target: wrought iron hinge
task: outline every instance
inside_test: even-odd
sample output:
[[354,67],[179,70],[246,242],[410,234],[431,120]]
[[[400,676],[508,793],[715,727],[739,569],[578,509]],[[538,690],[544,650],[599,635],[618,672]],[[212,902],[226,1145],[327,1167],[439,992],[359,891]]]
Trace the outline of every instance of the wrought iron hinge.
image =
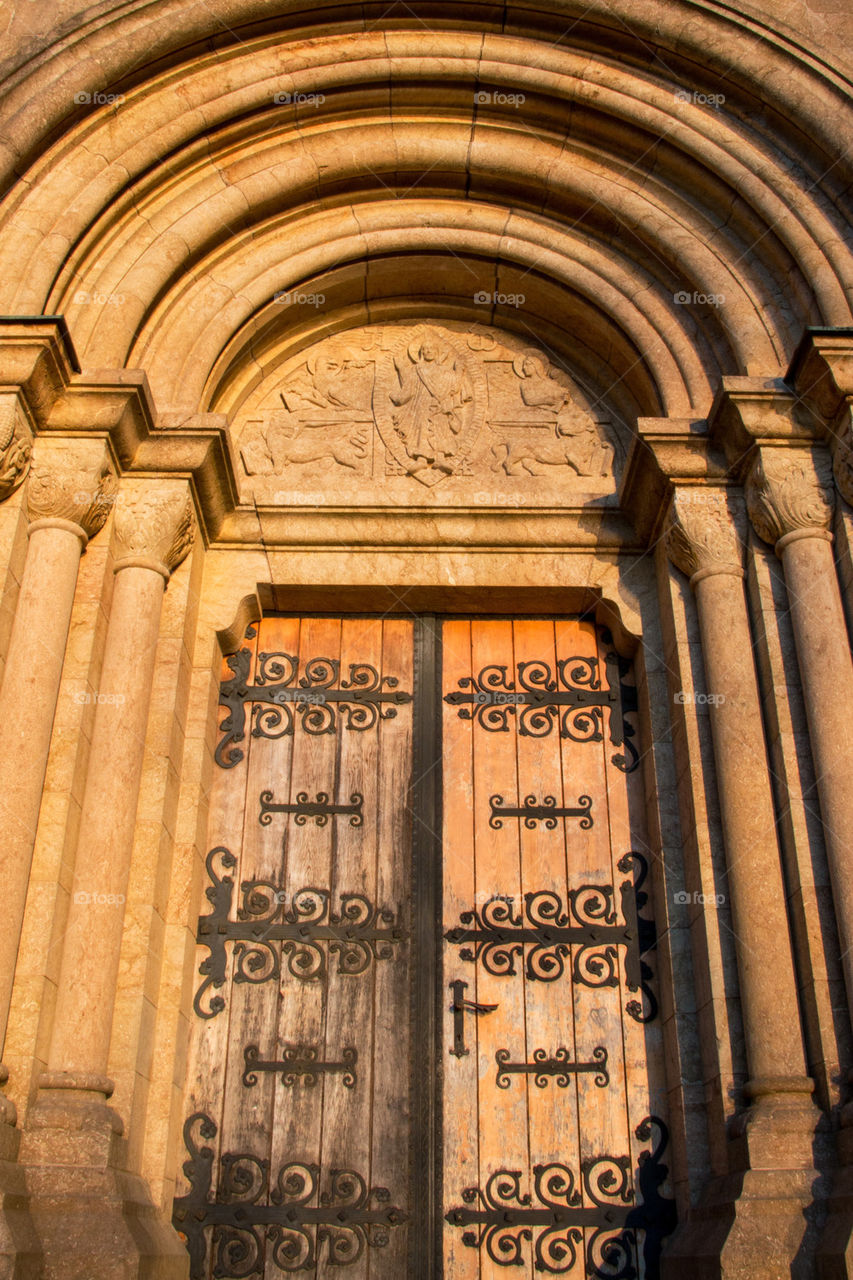
[[255,684],[249,684],[252,656],[250,648],[243,648],[226,658],[234,676],[220,684],[220,703],[228,712],[220,726],[222,737],[215,750],[215,760],[222,768],[232,768],[243,758],[244,750],[233,745],[245,737],[246,703],[252,707],[252,736],[273,739],[293,734],[297,722],[307,734],[318,735],[337,732],[339,713],[347,730],[362,731],[372,729],[379,721],[396,717],[396,707],[412,702],[412,694],[398,689],[398,677],[382,675],[369,663],[349,663],[349,680],[341,680],[340,661],[318,656],[305,662],[300,676],[300,658],[283,652],[258,653]]
[[[468,1228],[462,1236],[463,1245],[485,1250],[490,1260],[501,1267],[530,1267],[521,1245],[532,1240],[534,1272],[553,1274],[573,1273],[580,1253],[584,1258],[586,1276],[603,1280],[637,1280],[640,1247],[645,1268],[645,1280],[659,1280],[662,1242],[676,1227],[676,1202],[659,1194],[669,1170],[660,1160],[670,1137],[665,1123],[656,1117],[648,1115],[634,1131],[641,1142],[651,1141],[654,1126],[660,1134],[656,1147],[640,1155],[635,1179],[642,1199],[636,1204],[630,1156],[603,1155],[581,1160],[582,1193],[573,1170],[557,1162],[533,1167],[533,1196],[522,1191],[522,1171],[501,1169],[490,1176],[484,1190],[470,1186],[462,1192],[463,1205],[450,1209],[445,1216],[451,1226]],[[637,1232],[644,1233],[641,1247]]]
[[454,980],[448,985],[454,996],[450,1008],[454,1015],[454,1047],[449,1051],[452,1055],[458,1057],[467,1056],[469,1051],[465,1044],[465,1029],[464,1016],[466,1012],[471,1012],[477,1015],[484,1015],[495,1011],[499,1006],[482,1004],[463,999],[463,994],[469,984],[462,980]]
[[510,1050],[502,1049],[496,1052],[497,1074],[496,1083],[499,1088],[506,1089],[510,1087],[512,1074],[533,1075],[535,1084],[541,1089],[547,1086],[549,1077],[554,1077],[556,1085],[561,1088],[568,1087],[571,1076],[587,1073],[594,1073],[594,1082],[597,1087],[604,1088],[609,1084],[609,1074],[607,1070],[608,1053],[605,1047],[599,1045],[593,1049],[593,1060],[588,1062],[572,1061],[567,1048],[558,1046],[553,1056],[549,1056],[545,1049],[535,1049],[532,1061],[512,1062]]
[[259,824],[267,827],[271,824],[273,814],[279,813],[293,815],[296,826],[304,826],[309,818],[313,818],[317,826],[325,826],[330,816],[350,816],[350,826],[359,827],[363,825],[363,796],[359,793],[352,793],[349,804],[340,804],[330,803],[328,793],[320,791],[312,802],[306,792],[298,792],[294,803],[275,803],[273,791],[266,790],[260,794],[259,801],[260,805]]
[[390,1202],[390,1193],[385,1187],[371,1187],[359,1173],[346,1169],[330,1169],[328,1189],[318,1195],[320,1176],[318,1166],[297,1160],[284,1163],[273,1178],[268,1160],[246,1153],[226,1153],[221,1157],[219,1184],[213,1189],[214,1150],[197,1144],[195,1129],[205,1141],[215,1138],[218,1127],[210,1117],[198,1111],[184,1125],[184,1141],[190,1158],[182,1165],[190,1190],[174,1200],[173,1225],[184,1236],[190,1257],[190,1280],[207,1280],[208,1275],[233,1277],[235,1264],[243,1277],[262,1273],[270,1265],[284,1272],[315,1271],[325,1242],[330,1267],[357,1264],[367,1247],[387,1247],[391,1231],[409,1221],[409,1214]]
[[281,1073],[281,1083],[287,1087],[293,1087],[299,1079],[308,1087],[317,1085],[319,1076],[325,1074],[341,1074],[343,1087],[352,1088],[357,1084],[356,1068],[358,1053],[354,1047],[346,1047],[341,1052],[341,1061],[326,1061],[319,1058],[318,1046],[284,1044],[282,1059],[261,1059],[258,1045],[251,1044],[244,1047],[244,1070],[241,1082],[248,1088],[257,1084],[258,1073]]
[[210,988],[219,989],[225,985],[227,970],[227,943],[234,943],[234,982],[263,983],[280,979],[284,956],[289,974],[303,982],[325,981],[332,953],[337,955],[337,972],[351,977],[365,972],[372,963],[392,959],[396,947],[408,938],[408,932],[398,924],[395,914],[386,907],[376,906],[363,894],[342,893],[340,911],[333,910],[330,890],[307,886],[290,894],[276,884],[260,880],[243,881],[236,921],[230,918],[234,885],[231,875],[216,873],[216,860],[225,869],[236,867],[236,857],[222,845],[210,851],[205,862],[212,882],[205,893],[214,910],[198,919],[197,942],[209,949],[210,955],[198,966],[202,981],[193,1002],[196,1014],[209,1020],[225,1008],[225,998],[214,994],[207,1009],[201,1003]]
[[[605,710],[608,714],[610,743],[621,750],[612,755],[612,762],[619,769],[629,773],[639,765],[639,755],[631,739],[636,736],[636,729],[626,716],[638,710],[637,686],[626,683],[624,678],[630,671],[631,663],[610,649],[603,658],[606,681],[602,682],[599,659],[594,656],[574,656],[558,660],[555,668],[545,659],[517,663],[517,680],[510,677],[508,665],[491,664],[482,668],[476,677],[462,677],[456,689],[445,695],[444,702],[459,707],[459,718],[473,721],[489,732],[508,732],[510,717],[516,718],[520,736],[546,737],[558,726],[560,737],[579,742],[602,742],[604,735]],[[613,644],[611,633],[604,627],[599,634],[606,645]]]
[[648,864],[641,854],[632,851],[619,860],[618,868],[625,873],[636,868],[636,880],[626,880],[619,886],[623,920],[616,915],[613,885],[584,884],[568,890],[565,900],[551,889],[525,893],[522,907],[516,910],[514,898],[495,894],[480,909],[461,913],[459,926],[446,931],[444,937],[450,944],[461,945],[460,960],[480,963],[495,978],[516,975],[516,959],[523,961],[525,977],[531,981],[554,982],[564,977],[568,965],[573,982],[592,988],[619,986],[618,947],[625,947],[624,966],[625,983],[630,992],[641,992],[644,999],[627,1001],[626,1012],[636,1021],[646,1023],[657,1017],[658,1004],[650,983],[654,973],[643,957],[657,946],[655,923],[638,915],[649,896],[640,889],[648,873]]
[[556,796],[546,795],[538,805],[535,794],[527,796],[520,807],[506,807],[502,796],[498,794],[490,797],[490,812],[489,825],[492,829],[502,829],[503,819],[508,817],[522,819],[526,829],[534,829],[539,821],[544,822],[545,827],[551,830],[556,829],[558,818],[580,818],[579,826],[583,829],[591,829],[595,823],[592,814],[592,798],[587,795],[579,796],[576,807],[557,807]]

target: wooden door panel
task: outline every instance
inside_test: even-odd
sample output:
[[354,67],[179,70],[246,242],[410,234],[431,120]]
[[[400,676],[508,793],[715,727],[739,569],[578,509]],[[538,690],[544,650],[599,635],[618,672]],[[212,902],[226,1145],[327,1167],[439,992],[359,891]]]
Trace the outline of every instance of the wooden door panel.
[[[656,1278],[661,1234],[672,1226],[671,1203],[660,1196],[664,1140],[661,1047],[647,958],[654,941],[644,895],[635,888],[648,863],[638,776],[633,724],[624,718],[634,701],[626,663],[613,652],[611,637],[585,620],[472,621],[470,666],[465,663],[460,623],[445,624],[443,735],[444,778],[444,984],[462,978],[479,1008],[444,1016],[442,1057],[445,1063],[444,1122],[445,1280],[546,1274]],[[455,1057],[454,1022],[463,1017],[466,1047],[477,1053],[476,1093],[468,1060]],[[467,823],[461,817],[467,803],[474,811]],[[473,787],[463,768],[470,757]]]
[[377,619],[271,618],[248,630],[243,652],[232,659],[224,688],[228,750],[221,750],[213,791],[211,833],[227,832],[231,844],[209,858],[208,912],[199,920],[199,990],[190,1084],[191,1112],[185,1132],[190,1158],[175,1206],[175,1222],[188,1238],[193,1279],[298,1274],[325,1280],[346,1268],[351,1280],[384,1280],[404,1274],[411,1195],[408,1046],[410,978],[412,623]]
[[188,1239],[192,1280],[349,1276],[353,1280],[532,1280],[539,1275],[657,1280],[660,1240],[675,1219],[664,1195],[665,1089],[653,973],[654,930],[643,881],[648,868],[629,665],[615,654],[610,636],[585,619],[272,618],[248,629],[245,644],[223,666],[221,729],[211,807],[206,906],[199,922],[197,1018],[191,1043],[184,1174],[175,1203],[175,1223]]

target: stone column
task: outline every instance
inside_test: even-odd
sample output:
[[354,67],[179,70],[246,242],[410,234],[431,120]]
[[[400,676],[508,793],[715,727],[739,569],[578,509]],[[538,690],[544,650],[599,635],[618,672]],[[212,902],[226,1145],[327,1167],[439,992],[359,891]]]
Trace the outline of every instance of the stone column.
[[[131,1277],[184,1277],[187,1258],[174,1231],[159,1217],[140,1178],[124,1170],[120,1118],[106,1103],[114,1087],[106,1075],[127,890],[164,588],[172,571],[187,554],[193,539],[193,508],[185,480],[124,480],[115,511],[116,573],[80,821],[70,906],[64,940],[47,1071],[40,1076],[38,1097],[30,1112],[20,1158],[26,1166],[32,1216],[42,1241],[45,1280],[127,1280]],[[98,1200],[98,1231],[92,1232],[91,1207]]]
[[736,1140],[730,1147],[732,1175],[706,1197],[706,1206],[692,1215],[693,1229],[684,1232],[664,1275],[680,1277],[686,1264],[719,1257],[724,1267],[712,1274],[748,1275],[754,1280],[773,1280],[789,1271],[791,1257],[815,1250],[803,1215],[812,1198],[813,1165],[812,1142],[819,1114],[811,1101],[812,1081],[807,1077],[768,762],[743,581],[742,549],[723,489],[679,487],[667,515],[666,544],[670,558],[689,578],[696,600],[707,691],[737,957],[749,1079],[744,1090],[749,1105],[735,1126]]
[[853,742],[853,666],[834,561],[830,526],[833,514],[834,492],[830,459],[822,449],[761,448],[753,463],[746,482],[747,506],[757,535],[774,547],[783,565],[801,678],[843,960],[849,1007],[853,1016],[853,788],[849,763]]
[[115,508],[116,575],[83,803],[70,909],[64,940],[48,1072],[42,1083],[53,1088],[78,1085],[108,1094],[111,1090],[106,1071],[123,924],[123,908],[128,882],[163,593],[171,572],[186,556],[192,541],[192,506],[185,482],[132,480],[124,484]]
[[106,520],[115,483],[104,441],[82,439],[55,441],[39,440],[27,488],[28,548],[0,695],[0,721],[4,728],[4,748],[0,761],[0,824],[4,833],[0,846],[0,883],[2,890],[4,927],[0,932],[0,1043],[5,1035],[38,818],[81,552]]

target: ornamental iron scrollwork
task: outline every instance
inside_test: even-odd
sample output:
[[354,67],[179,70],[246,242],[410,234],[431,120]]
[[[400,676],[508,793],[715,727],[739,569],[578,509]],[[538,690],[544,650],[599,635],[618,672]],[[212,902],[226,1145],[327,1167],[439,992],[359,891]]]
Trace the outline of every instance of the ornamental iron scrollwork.
[[350,816],[350,826],[359,827],[363,825],[363,796],[356,792],[351,794],[349,804],[336,804],[330,802],[328,793],[319,791],[312,802],[305,790],[298,793],[293,803],[275,803],[273,791],[266,790],[260,794],[259,800],[260,806],[259,825],[270,826],[274,814],[281,813],[293,816],[296,826],[304,826],[309,818],[313,818],[316,825],[321,827],[326,825],[330,816]]
[[467,1228],[462,1237],[463,1245],[484,1250],[493,1263],[507,1267],[527,1265],[523,1243],[532,1242],[534,1270],[550,1274],[564,1274],[573,1270],[584,1251],[584,1234],[586,1230],[585,1275],[603,1280],[635,1280],[638,1274],[638,1233],[643,1232],[642,1252],[646,1280],[659,1280],[662,1242],[676,1227],[675,1201],[659,1194],[669,1168],[660,1161],[670,1136],[662,1119],[648,1115],[634,1131],[642,1142],[651,1141],[653,1126],[660,1132],[657,1144],[639,1157],[636,1179],[641,1200],[637,1203],[632,1179],[630,1157],[602,1155],[581,1161],[581,1187],[571,1169],[557,1162],[533,1167],[533,1194],[523,1193],[521,1171],[500,1170],[490,1175],[484,1190],[473,1186],[462,1191],[463,1206],[452,1208],[444,1217],[453,1226]]
[[586,884],[567,890],[567,905],[559,894],[548,889],[525,893],[523,909],[515,909],[515,898],[496,894],[479,909],[460,913],[460,926],[446,931],[443,937],[453,945],[461,945],[460,960],[482,963],[488,973],[496,977],[515,976],[517,959],[523,961],[525,977],[532,981],[554,982],[563,977],[568,966],[573,982],[591,988],[618,987],[618,947],[625,947],[624,974],[628,991],[642,993],[643,1000],[629,1000],[625,1009],[636,1022],[647,1023],[657,1017],[658,1004],[650,983],[654,973],[642,957],[657,947],[655,922],[639,916],[649,897],[641,888],[648,874],[648,864],[643,855],[630,851],[617,864],[621,872],[635,871],[635,879],[623,881],[620,887],[622,921],[617,918],[613,886]]
[[[510,717],[517,717],[519,736],[548,737],[557,724],[561,738],[582,742],[601,742],[604,738],[605,711],[609,712],[609,738],[612,745],[622,749],[611,757],[613,764],[624,772],[632,772],[639,765],[639,756],[633,741],[637,731],[625,717],[638,710],[637,688],[623,679],[631,670],[631,663],[610,649],[603,658],[606,681],[602,683],[599,658],[579,656],[556,660],[556,672],[550,663],[543,660],[522,661],[517,664],[517,681],[510,678],[508,665],[490,664],[483,667],[477,676],[460,678],[457,689],[445,695],[444,701],[451,706],[459,706],[459,718],[473,721],[488,732],[509,732]],[[612,643],[610,632],[602,631],[605,643]]]
[[576,807],[557,807],[556,796],[546,795],[539,804],[535,795],[526,796],[520,807],[509,807],[504,804],[504,798],[500,795],[492,795],[490,799],[490,811],[489,826],[493,829],[502,829],[504,818],[521,818],[526,829],[534,829],[541,820],[546,829],[553,830],[557,828],[559,818],[580,818],[579,825],[581,829],[591,829],[595,823],[592,814],[592,798],[587,795],[579,796]]
[[261,1059],[258,1045],[251,1044],[244,1047],[244,1067],[242,1082],[245,1087],[254,1087],[258,1081],[258,1073],[281,1073],[281,1084],[292,1089],[300,1079],[307,1088],[317,1085],[320,1076],[326,1074],[341,1074],[343,1087],[352,1089],[357,1083],[356,1067],[359,1052],[353,1047],[347,1047],[341,1050],[341,1061],[327,1061],[319,1059],[319,1048],[313,1045],[283,1044],[281,1059]]
[[398,689],[398,677],[380,675],[377,669],[368,663],[350,663],[348,680],[341,679],[340,662],[333,658],[315,657],[305,662],[300,676],[300,660],[294,655],[281,652],[258,654],[256,682],[249,684],[252,654],[245,646],[225,659],[234,676],[220,684],[220,705],[228,709],[220,726],[221,738],[215,750],[215,761],[223,768],[232,768],[243,758],[244,750],[233,745],[245,738],[246,704],[251,707],[252,737],[275,739],[293,734],[296,723],[310,735],[336,734],[339,717],[347,730],[364,731],[374,728],[379,721],[396,717],[396,707],[412,702],[412,694]]
[[269,1162],[247,1153],[226,1153],[221,1157],[219,1182],[213,1194],[213,1149],[198,1144],[194,1131],[204,1140],[214,1139],[218,1129],[212,1118],[198,1111],[183,1125],[184,1142],[190,1157],[183,1165],[190,1191],[174,1200],[172,1223],[183,1236],[190,1256],[190,1280],[207,1280],[208,1247],[214,1276],[245,1277],[264,1274],[267,1261],[284,1272],[313,1271],[325,1252],[329,1266],[348,1266],[360,1261],[366,1249],[387,1246],[392,1230],[408,1222],[408,1214],[390,1202],[390,1193],[385,1187],[369,1187],[363,1177],[353,1170],[331,1169],[328,1189],[317,1195],[320,1181],[318,1165],[295,1161],[282,1165],[275,1178],[271,1177]]
[[262,983],[280,979],[283,957],[287,957],[287,971],[302,982],[326,980],[330,954],[337,954],[337,973],[350,976],[364,973],[373,962],[392,959],[395,947],[409,937],[389,908],[376,906],[363,894],[341,893],[341,911],[332,911],[330,891],[308,886],[289,894],[267,880],[243,881],[236,919],[230,919],[234,886],[231,875],[217,873],[216,862],[226,871],[236,866],[236,857],[222,845],[209,852],[206,863],[211,882],[205,893],[214,910],[198,920],[197,943],[208,948],[210,955],[198,967],[203,980],[193,1000],[195,1012],[205,1020],[214,1017],[226,1007],[222,995],[212,995],[206,1008],[201,1004],[210,989],[219,990],[225,985],[227,969],[227,944],[233,943],[234,982]]
[[594,1084],[600,1088],[607,1087],[610,1079],[607,1069],[608,1054],[605,1047],[598,1045],[593,1050],[593,1060],[588,1062],[571,1061],[569,1049],[559,1046],[551,1057],[546,1050],[541,1048],[534,1050],[532,1061],[511,1062],[511,1050],[501,1049],[496,1052],[497,1071],[496,1084],[500,1089],[509,1089],[512,1074],[533,1075],[535,1085],[541,1089],[547,1087],[550,1078],[554,1078],[558,1088],[568,1088],[572,1076],[587,1073],[594,1073]]

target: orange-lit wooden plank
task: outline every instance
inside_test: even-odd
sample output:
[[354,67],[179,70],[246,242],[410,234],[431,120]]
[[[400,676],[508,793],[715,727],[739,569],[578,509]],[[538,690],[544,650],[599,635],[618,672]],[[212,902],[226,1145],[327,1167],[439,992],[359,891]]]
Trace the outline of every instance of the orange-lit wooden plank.
[[[462,1204],[461,1193],[466,1187],[479,1185],[479,1128],[478,1061],[473,1015],[466,1020],[467,1057],[453,1057],[453,1021],[449,984],[455,980],[468,982],[466,996],[476,1002],[479,997],[478,968],[459,959],[459,947],[442,942],[442,1015],[440,1049],[443,1072],[443,1210]],[[473,723],[459,718],[458,709],[442,701],[443,853],[443,929],[458,927],[461,914],[475,907],[474,793],[473,776]],[[442,694],[458,689],[460,679],[471,677],[471,624],[466,620],[452,620],[442,624]],[[461,1229],[443,1224],[444,1280],[480,1280],[480,1253],[463,1245]]]

